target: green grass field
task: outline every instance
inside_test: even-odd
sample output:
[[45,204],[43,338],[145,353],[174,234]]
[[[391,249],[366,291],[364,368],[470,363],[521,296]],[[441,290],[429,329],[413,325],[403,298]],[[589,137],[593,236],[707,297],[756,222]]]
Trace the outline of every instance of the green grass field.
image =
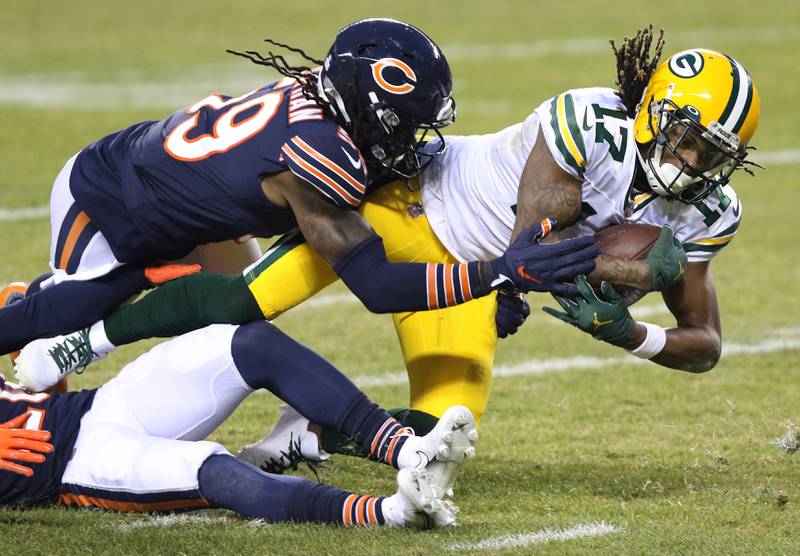
[[[734,243],[713,264],[729,353],[711,373],[696,376],[619,359],[622,353],[558,323],[537,309],[550,298],[530,296],[535,313],[520,333],[500,344],[493,396],[482,426],[477,458],[467,466],[457,486],[461,527],[448,531],[350,530],[323,526],[254,524],[219,511],[164,522],[150,516],[56,509],[0,512],[0,553],[112,553],[412,554],[543,552],[557,554],[800,554],[800,456],[787,456],[769,443],[784,434],[786,421],[800,422],[800,305],[794,296],[800,276],[796,230],[800,114],[796,102],[800,71],[794,54],[800,45],[800,6],[776,0],[654,4],[622,0],[609,9],[592,2],[370,2],[236,2],[113,2],[29,0],[7,4],[0,19],[0,120],[0,282],[31,278],[46,270],[50,234],[47,216],[20,218],[20,209],[46,205],[52,181],[66,159],[94,139],[139,120],[156,119],[213,91],[240,94],[274,75],[224,53],[224,48],[257,48],[266,35],[322,56],[340,26],[364,16],[394,16],[422,26],[443,48],[453,66],[459,118],[451,133],[487,133],[521,120],[543,100],[567,88],[613,84],[613,57],[604,39],[621,38],[647,22],[666,29],[667,52],[700,45],[732,54],[747,67],[762,93],[762,121],[754,142],[771,167],[753,179],[743,175],[733,183],[744,203],[745,221]],[[407,387],[389,376],[403,369],[390,318],[370,313],[349,301],[298,309],[276,321],[285,331],[317,350],[363,384],[374,399],[389,408],[407,403]],[[234,450],[262,435],[276,419],[278,401],[269,395],[253,395],[212,438]],[[319,473],[322,480],[343,488],[389,494],[395,488],[392,470],[351,458],[337,457]],[[507,548],[486,539],[605,523],[607,534]],[[72,382],[72,387],[97,387],[151,343],[126,347]],[[648,321],[672,325],[658,298],[651,295],[639,303],[651,311]],[[596,357],[591,365],[569,364],[577,356]],[[339,284],[322,295],[345,293]]]

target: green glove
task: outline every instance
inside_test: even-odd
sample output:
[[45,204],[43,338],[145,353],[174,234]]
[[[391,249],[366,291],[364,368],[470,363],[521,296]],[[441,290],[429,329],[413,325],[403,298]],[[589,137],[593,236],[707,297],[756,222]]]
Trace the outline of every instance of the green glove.
[[549,307],[542,308],[545,312],[592,335],[595,339],[604,341],[614,344],[620,344],[630,337],[636,324],[624,303],[623,299],[609,283],[602,282],[601,291],[607,301],[599,299],[584,275],[579,275],[575,281],[581,294],[576,298],[572,299],[556,295],[553,296],[565,311],[563,313]]
[[682,245],[674,236],[674,232],[671,227],[664,225],[658,238],[645,259],[646,264],[651,268],[651,291],[663,291],[678,281],[685,272],[688,260]]

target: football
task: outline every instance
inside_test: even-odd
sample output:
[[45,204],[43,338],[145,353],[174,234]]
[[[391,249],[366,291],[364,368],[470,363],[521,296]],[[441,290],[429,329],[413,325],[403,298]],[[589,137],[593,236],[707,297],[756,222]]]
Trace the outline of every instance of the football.
[[601,253],[626,260],[640,260],[645,258],[658,238],[661,231],[660,227],[647,224],[621,224],[610,226],[594,234]]
[[[621,224],[610,226],[594,234],[601,253],[627,260],[640,260],[645,258],[656,241],[661,231],[660,227],[647,224]],[[631,306],[645,296],[647,292],[633,288],[621,287],[617,286],[617,291],[623,296],[626,306]]]

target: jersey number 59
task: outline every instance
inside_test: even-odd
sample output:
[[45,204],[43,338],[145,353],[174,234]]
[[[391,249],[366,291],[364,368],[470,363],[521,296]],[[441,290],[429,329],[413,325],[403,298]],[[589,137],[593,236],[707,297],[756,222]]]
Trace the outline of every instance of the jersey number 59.
[[[178,125],[169,133],[164,142],[164,148],[169,155],[178,160],[192,162],[202,160],[212,155],[225,152],[249,139],[265,128],[277,112],[283,99],[283,92],[270,92],[248,99],[255,91],[225,101],[217,94],[208,96],[187,109],[187,113],[194,115]],[[197,126],[199,112],[204,106],[222,112],[216,119],[211,133],[202,134],[192,139],[187,137]],[[255,108],[254,112],[242,121],[235,121],[236,116]]]

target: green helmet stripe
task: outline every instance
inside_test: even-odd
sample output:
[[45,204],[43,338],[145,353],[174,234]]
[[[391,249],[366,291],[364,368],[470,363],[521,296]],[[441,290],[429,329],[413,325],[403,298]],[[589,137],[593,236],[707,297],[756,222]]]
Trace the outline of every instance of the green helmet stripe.
[[740,80],[735,61],[729,57],[727,57],[731,65],[733,82],[732,87],[731,94],[721,116],[720,115],[719,122],[723,127],[728,128],[727,123],[735,105],[739,94]]
[[753,85],[752,80],[744,68],[740,64],[730,57],[726,56],[731,65],[733,82],[732,91],[722,115],[719,120],[719,124],[733,133],[738,133],[744,123],[750,108],[752,102],[753,92]]
[[752,102],[753,94],[753,83],[748,73],[744,69],[744,73],[747,81],[748,86],[747,91],[747,95],[744,107],[732,131],[737,134],[743,125],[746,118],[749,112],[750,107]]

